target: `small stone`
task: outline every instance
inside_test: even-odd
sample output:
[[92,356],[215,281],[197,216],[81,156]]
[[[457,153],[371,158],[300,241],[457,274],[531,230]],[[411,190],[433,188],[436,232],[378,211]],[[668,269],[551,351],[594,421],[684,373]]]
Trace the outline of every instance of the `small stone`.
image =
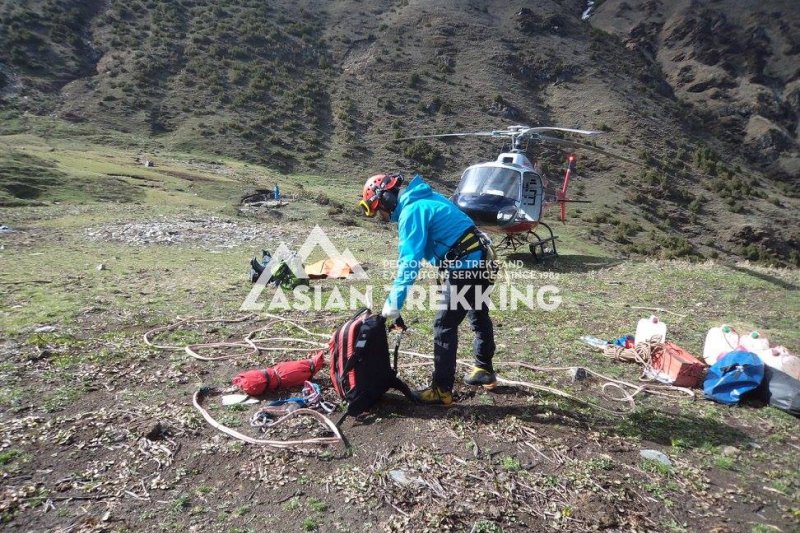
[[97,265],[96,270],[100,271],[107,270],[107,269],[106,265],[101,263]]
[[35,333],[51,333],[56,331],[56,327],[51,325],[46,325],[48,326],[42,326],[34,330]]
[[566,372],[571,379],[573,383],[577,381],[583,381],[588,378],[588,374],[585,368],[579,367],[572,367]]
[[670,460],[666,454],[657,450],[649,449],[645,449],[640,451],[640,456],[645,459],[650,460],[656,461],[667,466],[671,466],[672,464]]
[[721,447],[720,451],[721,455],[728,457],[735,457],[739,455],[740,451],[737,447],[729,445]]
[[419,478],[414,477],[410,477],[406,471],[402,470],[390,470],[389,474],[393,481],[394,481],[399,485],[405,487],[415,485],[419,485],[423,483]]
[[37,353],[29,358],[30,361],[36,361],[47,358],[53,355],[49,349],[36,346]]
[[159,422],[148,426],[146,425],[141,428],[141,433],[144,438],[150,441],[154,441],[163,440],[167,433],[168,433],[168,429]]

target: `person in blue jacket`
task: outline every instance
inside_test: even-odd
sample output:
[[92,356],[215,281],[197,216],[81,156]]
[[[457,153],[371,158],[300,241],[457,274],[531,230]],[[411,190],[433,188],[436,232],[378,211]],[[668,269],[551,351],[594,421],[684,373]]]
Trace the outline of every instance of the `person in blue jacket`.
[[400,190],[405,180],[403,174],[379,174],[368,179],[364,187],[360,205],[368,217],[379,216],[385,221],[397,222],[399,235],[397,273],[381,314],[388,319],[394,320],[396,326],[406,328],[400,315],[410,287],[417,280],[422,259],[438,267],[443,283],[443,293],[438,306],[434,326],[434,368],[431,385],[417,394],[422,402],[450,405],[453,401],[452,391],[455,379],[459,326],[467,316],[475,334],[474,349],[475,362],[472,370],[465,375],[464,382],[470,385],[480,385],[491,390],[497,383],[492,364],[495,348],[492,320],[489,315],[488,296],[491,286],[486,263],[491,254],[489,241],[475,226],[472,220],[447,198],[433,190],[419,175],[415,175],[404,190]]

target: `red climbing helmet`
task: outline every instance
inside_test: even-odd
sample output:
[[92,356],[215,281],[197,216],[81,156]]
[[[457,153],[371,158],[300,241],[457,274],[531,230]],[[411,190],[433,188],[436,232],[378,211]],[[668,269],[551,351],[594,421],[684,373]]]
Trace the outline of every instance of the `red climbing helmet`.
[[359,204],[364,211],[365,216],[370,217],[374,217],[379,208],[391,212],[396,208],[399,189],[404,180],[403,174],[379,174],[369,178],[364,185],[362,193],[362,199]]

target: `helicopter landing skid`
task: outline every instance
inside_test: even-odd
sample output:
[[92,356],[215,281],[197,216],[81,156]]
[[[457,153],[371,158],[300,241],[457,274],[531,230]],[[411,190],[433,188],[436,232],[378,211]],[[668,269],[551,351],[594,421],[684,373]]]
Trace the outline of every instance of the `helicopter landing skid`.
[[552,258],[557,256],[556,240],[557,238],[553,233],[552,229],[546,223],[540,222],[538,227],[544,227],[550,235],[542,239],[535,231],[531,230],[528,234],[529,249],[535,261],[541,261],[547,259]]
[[502,248],[510,248],[514,251],[523,246],[528,245],[529,250],[536,262],[557,256],[556,241],[557,238],[553,233],[552,229],[546,223],[540,222],[538,227],[544,227],[549,235],[544,238],[532,230],[524,234],[506,234],[500,242],[498,246]]

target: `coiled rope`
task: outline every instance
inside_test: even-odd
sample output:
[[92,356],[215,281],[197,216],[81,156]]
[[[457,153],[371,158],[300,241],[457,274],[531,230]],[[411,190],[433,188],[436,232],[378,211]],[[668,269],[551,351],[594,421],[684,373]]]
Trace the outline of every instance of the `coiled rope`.
[[208,396],[222,393],[220,389],[205,387],[194,392],[193,399],[193,405],[210,425],[221,432],[241,441],[252,444],[261,445],[276,449],[298,448],[314,445],[333,445],[345,442],[339,428],[326,416],[312,409],[300,408],[290,411],[274,422],[270,424],[270,428],[274,428],[293,418],[300,416],[309,416],[319,421],[321,425],[328,428],[334,435],[330,437],[320,437],[290,440],[257,439],[239,432],[216,421],[202,405],[203,400]]

